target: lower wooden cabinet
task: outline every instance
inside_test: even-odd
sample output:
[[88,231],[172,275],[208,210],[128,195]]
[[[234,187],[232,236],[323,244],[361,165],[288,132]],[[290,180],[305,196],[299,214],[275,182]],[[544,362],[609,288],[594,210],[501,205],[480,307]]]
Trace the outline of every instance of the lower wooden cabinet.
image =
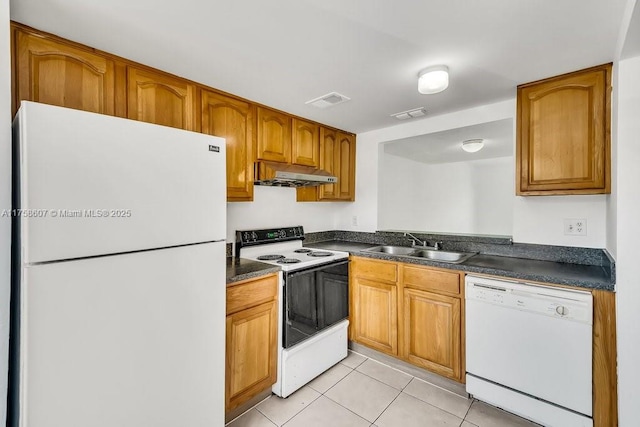
[[396,285],[382,282],[363,279],[356,277],[353,281],[353,316],[356,320],[354,327],[354,340],[370,347],[388,354],[398,355],[397,300],[397,290]]
[[464,317],[463,272],[393,262],[353,257],[350,271],[352,340],[420,367],[460,382],[464,382],[464,348],[463,321]]
[[271,275],[262,278],[241,282],[232,286],[227,289],[226,346],[226,381],[225,406],[227,411],[232,410],[273,385],[277,378],[277,357],[278,303],[277,297],[278,275]]
[[461,308],[462,302],[460,298],[453,297],[407,288],[403,290],[403,324],[404,328],[403,347],[400,355],[409,362],[444,376],[455,379],[461,379]]

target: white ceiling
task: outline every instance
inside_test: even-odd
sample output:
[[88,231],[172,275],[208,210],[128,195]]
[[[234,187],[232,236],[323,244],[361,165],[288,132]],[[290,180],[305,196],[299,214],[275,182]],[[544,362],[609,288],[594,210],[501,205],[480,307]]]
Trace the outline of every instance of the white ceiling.
[[[398,124],[389,114],[424,106],[431,116],[514,97],[516,85],[613,60],[626,0],[542,0],[530,1],[496,0],[471,1],[465,0],[181,0],[11,0],[11,15],[13,20],[131,59],[285,111],[357,133]],[[438,64],[448,64],[451,73],[449,90],[435,95],[420,95],[417,91],[417,74],[422,68]],[[351,98],[349,102],[324,110],[309,106],[304,102],[335,90]]]
[[[449,163],[502,157],[513,156],[514,142],[513,136],[514,126],[513,119],[505,119],[495,121],[412,137],[398,140],[384,144],[384,152],[411,160],[429,164]],[[473,153],[466,152],[460,148],[463,140],[484,138],[484,146],[480,151]]]

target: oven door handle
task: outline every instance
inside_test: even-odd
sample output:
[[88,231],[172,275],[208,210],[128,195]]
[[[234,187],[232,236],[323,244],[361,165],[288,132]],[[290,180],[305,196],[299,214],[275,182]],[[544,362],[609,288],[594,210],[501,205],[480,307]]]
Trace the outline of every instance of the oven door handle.
[[333,267],[346,264],[350,262],[348,259],[343,261],[333,262],[328,263],[312,268],[290,272],[285,273],[286,277],[292,278],[300,275],[312,273],[318,271],[324,270],[329,267]]

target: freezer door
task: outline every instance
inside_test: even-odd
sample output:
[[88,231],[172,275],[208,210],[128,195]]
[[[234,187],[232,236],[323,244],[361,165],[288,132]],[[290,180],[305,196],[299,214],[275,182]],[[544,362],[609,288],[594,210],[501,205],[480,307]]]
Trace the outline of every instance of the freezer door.
[[207,427],[224,425],[225,287],[224,242],[33,266],[25,269],[21,288],[19,402],[21,427],[109,427],[176,426]]
[[226,234],[226,164],[224,139],[162,126],[31,102],[23,102],[14,125],[19,162],[21,237],[23,261],[29,263],[82,257],[224,239]]

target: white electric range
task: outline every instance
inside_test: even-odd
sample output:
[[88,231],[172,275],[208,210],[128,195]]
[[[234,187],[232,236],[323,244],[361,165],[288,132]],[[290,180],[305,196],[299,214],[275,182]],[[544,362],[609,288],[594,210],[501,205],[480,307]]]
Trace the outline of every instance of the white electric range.
[[279,298],[280,314],[278,337],[279,342],[278,361],[278,379],[272,390],[277,396],[286,397],[347,356],[347,336],[349,307],[348,298],[348,253],[339,251],[315,250],[303,247],[304,233],[302,226],[275,229],[236,231],[236,256],[280,266],[282,270]]

